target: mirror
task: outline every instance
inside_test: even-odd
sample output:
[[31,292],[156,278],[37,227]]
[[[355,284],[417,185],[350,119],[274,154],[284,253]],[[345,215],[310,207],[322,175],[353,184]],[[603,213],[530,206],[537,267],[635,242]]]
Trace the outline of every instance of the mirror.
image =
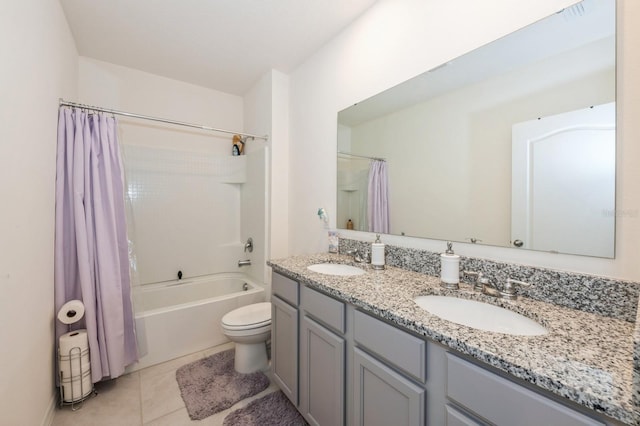
[[[338,113],[337,228],[601,257],[614,257],[615,213],[615,0],[585,0],[348,108]],[[369,171],[386,167],[386,181],[372,183],[377,188],[387,188],[388,204],[380,194],[369,196],[369,177],[385,175]],[[388,205],[387,228],[373,220],[387,214],[369,204]]]

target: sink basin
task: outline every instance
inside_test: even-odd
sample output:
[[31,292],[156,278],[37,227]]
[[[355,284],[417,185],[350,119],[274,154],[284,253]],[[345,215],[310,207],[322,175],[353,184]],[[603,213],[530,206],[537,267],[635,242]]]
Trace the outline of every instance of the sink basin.
[[446,320],[480,330],[513,335],[534,336],[548,334],[546,328],[534,321],[524,316],[504,308],[482,302],[446,296],[428,295],[414,298],[415,302],[423,309]]
[[324,263],[320,264],[316,264],[308,266],[307,269],[319,273],[328,275],[349,276],[361,275],[366,272],[362,269],[354,266],[342,264]]

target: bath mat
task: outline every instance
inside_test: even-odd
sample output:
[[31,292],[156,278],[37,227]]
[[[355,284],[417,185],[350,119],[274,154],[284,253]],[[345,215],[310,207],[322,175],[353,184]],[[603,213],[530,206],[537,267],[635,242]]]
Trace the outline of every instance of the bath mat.
[[292,426],[303,426],[308,424],[282,391],[276,391],[253,401],[243,408],[231,412],[223,421],[223,426],[279,426],[283,425]]
[[234,369],[234,349],[230,349],[180,367],[176,372],[176,378],[189,415],[192,420],[200,420],[226,409],[243,399],[257,394],[269,386],[269,379],[261,372],[246,374],[237,373]]

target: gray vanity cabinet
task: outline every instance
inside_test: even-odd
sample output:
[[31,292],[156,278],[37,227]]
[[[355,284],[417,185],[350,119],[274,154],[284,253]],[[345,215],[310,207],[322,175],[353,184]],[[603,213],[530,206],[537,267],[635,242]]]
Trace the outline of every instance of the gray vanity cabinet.
[[[451,353],[447,353],[447,396],[465,409],[482,417],[493,424],[500,425],[527,426],[550,425],[575,426],[605,426],[604,422],[598,421],[542,395],[463,359]],[[466,424],[457,422],[451,424]]]
[[298,283],[286,277],[274,273],[272,277],[272,336],[271,367],[274,380],[281,389],[294,405],[298,406],[298,335],[299,331],[298,324]]
[[303,316],[301,323],[300,372],[300,410],[311,425],[344,425],[344,420],[345,340],[338,336],[307,316]]
[[435,404],[439,394],[439,401],[443,401],[443,384],[437,373],[434,377],[434,381],[427,380],[427,341],[411,334],[360,311],[356,310],[354,314],[354,351],[353,366],[354,424],[358,426],[381,425],[394,425],[421,426],[427,423],[442,424],[442,417],[436,419],[435,412],[427,421],[427,392],[436,399],[428,402]]
[[354,414],[355,425],[362,426],[405,426],[424,425],[425,413],[425,390],[404,377],[358,348],[354,348]]
[[272,274],[272,370],[275,381],[311,425],[395,426],[408,425],[414,426],[545,425],[579,426],[620,424],[586,409],[565,402],[548,392],[522,383],[518,380],[464,356],[434,341],[421,337],[343,302],[277,273]]
[[312,425],[340,426],[345,424],[345,356],[346,346],[344,337],[345,327],[345,304],[337,300],[304,286],[300,286],[302,315],[300,322],[300,402],[299,409],[307,421]]

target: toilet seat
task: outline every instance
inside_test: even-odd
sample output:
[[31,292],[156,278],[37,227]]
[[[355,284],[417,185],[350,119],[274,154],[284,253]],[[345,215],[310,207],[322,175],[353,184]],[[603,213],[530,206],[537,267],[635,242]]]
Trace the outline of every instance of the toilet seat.
[[230,331],[243,331],[254,330],[259,333],[258,329],[263,328],[270,329],[271,321],[271,303],[267,302],[262,302],[241,307],[231,311],[224,315],[221,322],[223,328]]

